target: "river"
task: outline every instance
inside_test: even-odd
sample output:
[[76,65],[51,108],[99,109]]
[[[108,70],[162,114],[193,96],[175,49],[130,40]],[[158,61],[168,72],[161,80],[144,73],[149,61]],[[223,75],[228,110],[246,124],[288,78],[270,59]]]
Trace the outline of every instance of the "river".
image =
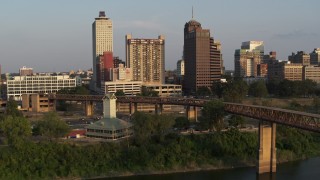
[[113,180],[210,180],[214,179],[221,180],[320,180],[320,157],[315,158],[299,161],[290,162],[278,164],[277,168],[277,172],[272,177],[268,175],[258,176],[256,174],[255,167],[236,168],[234,169],[220,170],[204,171],[192,172],[178,173],[158,175],[145,175],[124,177],[110,178],[106,178]]

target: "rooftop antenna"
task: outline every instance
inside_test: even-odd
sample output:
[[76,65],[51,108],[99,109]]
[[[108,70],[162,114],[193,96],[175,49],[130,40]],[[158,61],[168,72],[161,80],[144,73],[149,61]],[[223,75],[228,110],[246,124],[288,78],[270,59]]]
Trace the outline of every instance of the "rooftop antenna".
[[192,20],[194,17],[193,6],[192,7]]

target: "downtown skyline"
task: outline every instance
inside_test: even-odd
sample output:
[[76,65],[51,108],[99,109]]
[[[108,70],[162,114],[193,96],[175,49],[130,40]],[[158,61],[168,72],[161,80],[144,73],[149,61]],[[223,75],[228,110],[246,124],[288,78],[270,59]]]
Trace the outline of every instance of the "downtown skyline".
[[163,34],[166,38],[166,70],[172,70],[176,68],[176,62],[181,59],[183,48],[183,30],[184,24],[192,19],[191,8],[194,7],[194,19],[201,23],[202,27],[211,31],[211,35],[221,42],[224,65],[227,69],[234,69],[234,52],[242,41],[257,40],[264,41],[266,54],[270,51],[276,51],[279,59],[286,60],[291,53],[301,50],[310,53],[314,48],[319,47],[320,38],[319,34],[320,26],[317,22],[317,8],[320,2],[313,0],[301,1],[297,0],[281,2],[273,0],[267,2],[248,0],[239,2],[225,1],[166,0],[159,2],[152,2],[145,0],[137,0],[132,2],[128,0],[122,0],[111,2],[99,0],[92,2],[83,0],[66,2],[59,0],[52,2],[43,2],[39,0],[31,0],[27,2],[19,0],[13,2],[9,1],[2,2],[0,9],[2,26],[0,30],[0,62],[3,73],[12,72],[18,72],[22,66],[32,67],[35,72],[41,72],[68,71],[72,69],[87,69],[92,68],[92,40],[91,25],[99,11],[106,11],[106,16],[112,20],[114,25],[114,56],[118,56],[125,61],[125,35],[129,33],[138,38],[151,38]]

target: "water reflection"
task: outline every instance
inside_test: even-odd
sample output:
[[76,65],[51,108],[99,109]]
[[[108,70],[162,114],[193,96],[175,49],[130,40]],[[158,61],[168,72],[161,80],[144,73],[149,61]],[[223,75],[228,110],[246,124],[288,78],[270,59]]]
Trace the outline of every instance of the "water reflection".
[[262,174],[256,174],[256,180],[276,180],[276,173],[264,173]]

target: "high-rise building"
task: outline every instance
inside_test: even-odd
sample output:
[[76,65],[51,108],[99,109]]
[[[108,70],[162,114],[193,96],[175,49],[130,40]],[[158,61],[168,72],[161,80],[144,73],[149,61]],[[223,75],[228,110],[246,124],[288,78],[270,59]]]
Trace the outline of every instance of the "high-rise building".
[[258,75],[257,70],[257,65],[261,63],[263,59],[264,53],[264,46],[263,41],[246,41],[248,42],[243,42],[240,49],[235,50],[235,63],[234,61],[235,67],[235,76],[238,77],[255,77]]
[[311,53],[310,54],[310,64],[313,65],[319,65],[320,61],[320,48],[315,48],[313,52]]
[[96,87],[97,85],[97,66],[97,61],[100,61],[100,55],[103,55],[104,52],[113,52],[113,28],[111,19],[107,18],[104,11],[100,11],[99,13],[99,17],[97,17],[92,25],[92,30],[93,50],[93,69],[92,86]]
[[156,39],[133,39],[131,35],[127,34],[126,37],[126,66],[132,70],[133,78],[134,81],[142,81],[143,83],[158,84],[163,84],[165,81],[165,39],[163,35],[161,35]]
[[310,55],[306,53],[303,51],[298,51],[297,54],[293,53],[292,54],[288,56],[288,60],[292,62],[290,63],[299,63],[303,65],[310,65]]
[[23,67],[19,69],[19,72],[20,76],[28,76],[33,75],[33,68],[28,68],[25,66],[23,66]]
[[113,53],[111,52],[106,52],[108,51],[104,52],[103,51],[103,55],[99,55],[98,59],[99,59],[96,63],[96,69],[97,73],[96,75],[97,81],[96,79],[96,84],[98,88],[101,88],[101,82],[107,81],[111,81],[110,73],[112,68],[114,67],[113,60]]
[[220,42],[214,40],[210,35],[210,29],[202,29],[201,24],[193,19],[185,24],[184,31],[184,47],[183,54],[185,66],[185,73],[183,85],[183,90],[185,94],[194,94],[199,87],[211,87],[214,81],[221,79],[223,63],[222,59],[221,48]]

